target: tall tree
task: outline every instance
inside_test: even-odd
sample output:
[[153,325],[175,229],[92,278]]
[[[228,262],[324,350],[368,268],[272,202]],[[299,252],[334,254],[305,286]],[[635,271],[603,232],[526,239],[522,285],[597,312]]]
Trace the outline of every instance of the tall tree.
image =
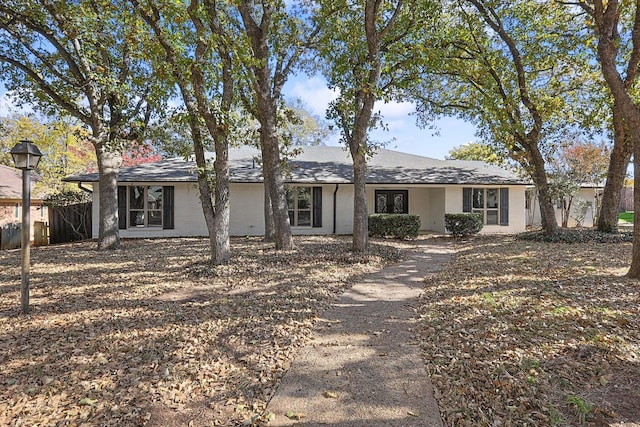
[[518,162],[528,172],[538,190],[543,228],[547,234],[556,233],[557,225],[545,168],[546,159],[551,152],[554,140],[563,137],[572,127],[571,108],[578,96],[581,86],[576,76],[584,68],[585,56],[579,49],[578,35],[573,35],[571,17],[557,4],[522,0],[503,2],[488,0],[458,0],[451,3],[450,16],[442,47],[445,53],[423,85],[420,111],[426,119],[442,114],[454,114],[471,121],[480,128],[480,134],[487,142],[499,144],[507,149],[510,157]]
[[[232,107],[234,86],[232,50],[229,34],[223,25],[227,12],[224,2],[191,0],[177,2],[158,0],[132,0],[133,5],[152,30],[162,53],[162,62],[154,64],[156,70],[178,86],[186,111],[198,173],[198,184],[203,211],[209,234],[211,258],[213,264],[227,263],[231,256],[229,233],[229,146],[230,112]],[[214,144],[215,158],[212,176],[205,154],[206,140],[204,132],[208,133]]]
[[98,163],[100,204],[98,249],[119,248],[117,190],[117,175],[121,160],[120,152],[129,140],[138,139],[159,103],[158,89],[162,87],[155,81],[149,65],[141,56],[141,42],[146,37],[124,1],[95,1],[53,2],[45,0],[6,0],[0,6],[0,72],[5,78],[5,84],[25,102],[31,102],[48,112],[63,111],[79,120],[90,130],[89,139],[95,150]]
[[345,0],[329,0],[321,2],[317,18],[325,23],[320,52],[324,74],[332,88],[337,89],[339,93],[338,99],[331,103],[328,117],[335,121],[342,134],[342,140],[348,147],[353,161],[354,188],[353,250],[357,252],[366,250],[368,243],[368,212],[366,188],[366,172],[367,158],[377,149],[369,137],[369,131],[381,124],[381,116],[373,111],[376,101],[402,100],[402,89],[415,79],[416,70],[421,58],[417,46],[426,45],[433,22],[432,16],[437,13],[435,2],[403,0],[366,0],[354,4]]
[[[577,3],[589,16],[592,30],[596,34],[598,61],[606,84],[613,98],[613,120],[616,139],[614,149],[622,153],[617,159],[612,157],[611,163],[626,160],[625,152],[630,142],[635,160],[640,158],[640,104],[637,94],[637,89],[640,61],[640,0],[621,2],[617,0],[582,0]],[[634,233],[632,260],[628,276],[634,278],[640,278],[640,233]],[[640,162],[634,162],[634,210],[640,212]],[[634,229],[640,230],[640,214],[634,221]],[[575,2],[565,2],[576,6]],[[621,169],[620,165],[611,166]]]
[[289,3],[282,0],[239,0],[236,4],[240,16],[238,40],[247,39],[253,55],[244,58],[245,79],[246,85],[241,90],[245,107],[260,124],[260,145],[262,153],[263,173],[265,188],[265,238],[274,240],[277,249],[289,249],[294,246],[289,222],[288,209],[280,152],[280,138],[278,137],[279,111],[284,105],[281,92],[287,80],[300,63],[309,46],[315,41],[317,31],[310,27],[306,7],[303,2]]

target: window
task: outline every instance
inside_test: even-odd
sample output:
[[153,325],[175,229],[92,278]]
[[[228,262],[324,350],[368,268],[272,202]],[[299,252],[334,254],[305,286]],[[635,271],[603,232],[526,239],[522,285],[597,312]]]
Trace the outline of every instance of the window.
[[129,216],[128,227],[162,227],[162,187],[158,186],[128,186],[129,198]]
[[375,213],[408,214],[408,190],[375,190]]
[[290,224],[293,226],[311,226],[312,207],[311,198],[311,187],[296,187],[287,192],[287,200]]
[[309,227],[322,227],[322,187],[300,187],[292,187],[287,192],[287,201],[290,225],[294,226]]
[[143,228],[154,227],[168,229],[174,228],[173,223],[173,187],[167,186],[151,186],[131,185],[131,186],[118,186],[118,203],[119,229],[134,228]]
[[467,212],[480,213],[483,217],[483,221],[485,225],[500,225],[504,226],[508,225],[508,188],[463,188],[463,212]]

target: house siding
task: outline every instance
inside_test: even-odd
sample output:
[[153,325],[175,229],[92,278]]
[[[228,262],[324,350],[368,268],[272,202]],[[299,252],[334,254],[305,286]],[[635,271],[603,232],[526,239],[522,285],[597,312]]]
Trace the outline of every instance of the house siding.
[[[120,230],[120,238],[126,238],[176,237],[191,237],[204,236],[208,235],[206,225],[199,200],[199,194],[196,183],[171,183],[170,185],[174,186],[174,217],[175,221],[173,229],[164,229],[160,227],[128,228]],[[92,234],[95,239],[99,235],[99,183],[93,183],[93,220]],[[120,185],[128,186],[133,185],[155,185],[164,186],[168,183],[160,183],[146,182],[144,183],[120,183]]]
[[[368,212],[374,212],[374,195],[376,189],[406,189],[409,193],[409,213],[421,216],[421,231],[445,232],[444,221],[445,212],[462,212],[462,186],[452,185],[441,186],[431,185],[417,185],[409,186],[368,184],[367,188]],[[120,229],[120,237],[125,238],[175,237],[199,237],[208,235],[200,202],[197,183],[160,183],[146,182],[144,183],[121,183],[121,185],[172,185],[174,189],[174,229],[165,229],[158,227]],[[322,191],[322,227],[292,227],[292,233],[298,235],[329,234],[339,234],[351,234],[353,229],[354,189],[352,184],[339,184],[336,192],[336,184],[298,184],[302,186],[320,187]],[[264,236],[264,192],[262,183],[231,183],[230,188],[230,236]],[[524,186],[509,186],[509,226],[485,226],[482,233],[508,233],[525,231]],[[98,237],[99,191],[98,183],[94,183],[93,224],[93,237]],[[336,200],[334,218],[334,195]]]
[[505,186],[483,185],[463,185],[459,186],[451,186],[446,188],[446,201],[445,199],[446,212],[451,213],[463,213],[463,187],[476,188],[509,188],[509,196],[508,225],[485,225],[480,233],[483,234],[509,233],[517,233],[525,231],[526,227],[525,196],[526,186]]
[[[574,198],[573,205],[569,218],[568,227],[576,227],[577,224],[575,218],[575,204],[577,199],[582,199],[591,203],[591,207],[585,216],[582,226],[585,227],[593,227],[594,223],[594,210],[597,202],[595,196],[595,188],[581,188]],[[527,210],[526,218],[527,220],[527,226],[532,226],[537,227],[541,225],[541,218],[539,205],[537,197],[532,202],[532,208]],[[557,207],[556,201],[554,199],[553,204],[557,222],[560,226],[562,222],[562,209]]]

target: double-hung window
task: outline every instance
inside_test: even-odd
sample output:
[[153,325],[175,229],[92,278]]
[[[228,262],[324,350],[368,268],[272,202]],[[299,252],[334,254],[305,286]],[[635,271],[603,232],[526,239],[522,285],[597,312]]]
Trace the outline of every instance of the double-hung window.
[[118,186],[118,205],[119,229],[134,228],[149,228],[154,227],[167,229],[174,228],[173,213],[173,208],[174,188],[171,186],[147,185]]
[[300,186],[295,186],[287,189],[287,202],[290,225],[298,227],[322,227],[322,187]]
[[295,187],[287,192],[287,200],[290,225],[294,226],[312,226],[312,187]]
[[500,225],[504,226],[508,225],[508,203],[509,195],[508,188],[463,188],[463,212],[472,212],[482,214],[484,225]]
[[160,186],[128,186],[129,196],[129,203],[128,207],[129,217],[129,227],[162,227],[163,188]]

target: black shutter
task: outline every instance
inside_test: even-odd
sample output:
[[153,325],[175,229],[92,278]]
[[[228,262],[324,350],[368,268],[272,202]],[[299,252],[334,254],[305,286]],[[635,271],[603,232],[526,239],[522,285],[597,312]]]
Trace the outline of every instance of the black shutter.
[[471,212],[472,202],[472,188],[463,188],[463,212]]
[[509,188],[500,188],[500,226],[509,226]]
[[127,186],[118,186],[117,192],[118,206],[118,225],[119,229],[127,229]]
[[163,229],[174,229],[174,186],[163,186]]
[[313,187],[313,227],[322,227],[322,187]]

